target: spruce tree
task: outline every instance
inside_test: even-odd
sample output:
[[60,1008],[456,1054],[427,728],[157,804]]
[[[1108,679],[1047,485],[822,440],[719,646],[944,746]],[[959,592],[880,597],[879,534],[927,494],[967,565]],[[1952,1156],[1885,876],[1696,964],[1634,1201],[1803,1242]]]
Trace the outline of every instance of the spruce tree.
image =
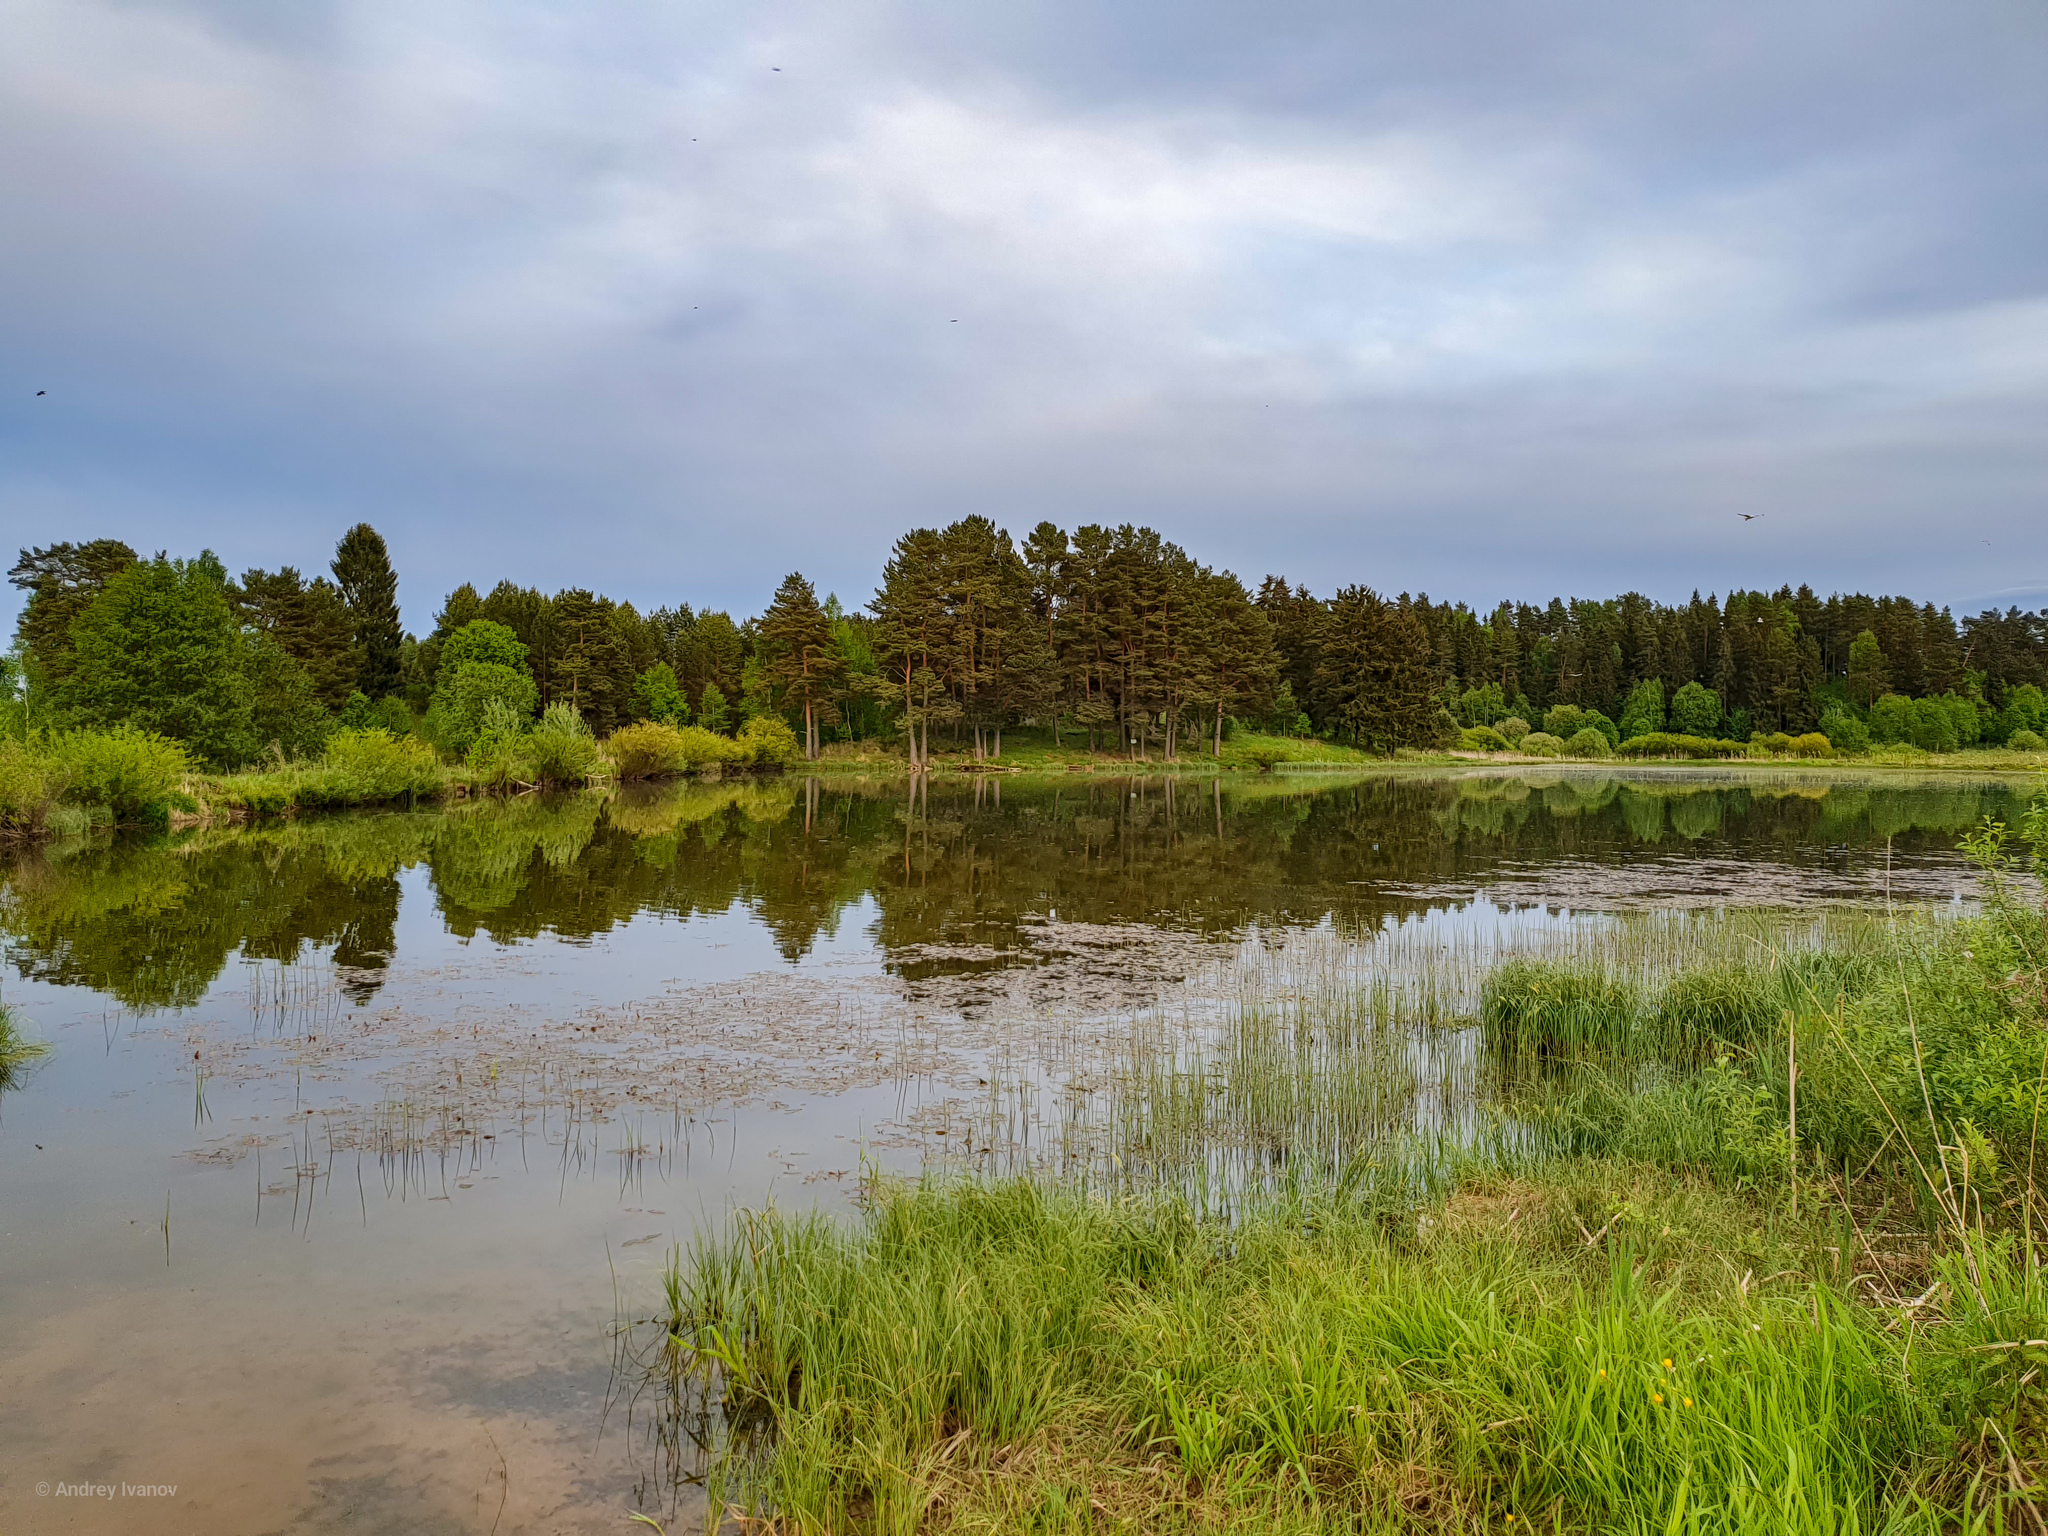
[[401,680],[401,625],[396,595],[397,581],[384,541],[369,524],[363,522],[350,529],[339,542],[330,569],[353,621],[358,664],[358,688],[374,702],[398,690]]

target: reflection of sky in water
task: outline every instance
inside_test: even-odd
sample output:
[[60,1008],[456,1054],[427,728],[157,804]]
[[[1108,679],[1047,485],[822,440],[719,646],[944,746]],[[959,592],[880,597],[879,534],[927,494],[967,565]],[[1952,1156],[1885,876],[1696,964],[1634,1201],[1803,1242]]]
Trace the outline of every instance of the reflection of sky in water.
[[1906,899],[1952,901],[1968,893],[1954,833],[2015,803],[2002,784],[1721,786],[1552,777],[1549,783],[1396,778],[1346,784],[935,786],[913,812],[899,787],[847,793],[781,782],[431,816],[360,818],[22,861],[9,876],[6,1000],[57,1052],[0,1111],[0,1369],[15,1388],[0,1412],[12,1480],[0,1492],[0,1529],[39,1529],[22,1479],[83,1473],[188,1482],[203,1514],[127,1506],[79,1529],[361,1528],[461,1509],[498,1453],[521,1466],[519,1517],[617,1529],[633,1478],[620,1434],[596,1443],[614,1265],[642,1297],[666,1243],[742,1199],[836,1205],[862,1155],[906,1171],[963,1124],[994,1062],[1048,1095],[1087,1053],[1059,1031],[1155,1012],[1212,1013],[1244,955],[1309,935],[1391,954],[1470,953],[1562,924],[1614,924],[1634,910],[1866,900],[1890,883]]

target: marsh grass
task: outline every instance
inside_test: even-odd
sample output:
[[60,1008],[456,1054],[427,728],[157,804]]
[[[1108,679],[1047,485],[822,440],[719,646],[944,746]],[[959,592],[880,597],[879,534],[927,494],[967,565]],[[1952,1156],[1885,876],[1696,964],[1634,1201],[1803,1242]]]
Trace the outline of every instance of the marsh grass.
[[995,1083],[983,1144],[1035,1122],[1049,1152],[1022,1178],[939,1170],[912,1184],[870,1179],[854,1223],[751,1211],[673,1255],[658,1310],[619,1329],[640,1429],[674,1487],[692,1478],[776,1531],[1295,1531],[2002,1532],[2041,1530],[2048,1463],[2048,1306],[2037,1168],[2048,1059],[2041,914],[2008,890],[1962,919],[1686,914],[1518,927],[1453,941],[1393,928],[1360,945],[1317,936],[1246,946],[1234,1001],[1214,1019],[1135,1019],[1112,1062],[1064,1084]]
[[17,1085],[29,1067],[49,1054],[51,1048],[47,1043],[31,1040],[23,1032],[13,1012],[4,1004],[0,1004],[0,1090]]

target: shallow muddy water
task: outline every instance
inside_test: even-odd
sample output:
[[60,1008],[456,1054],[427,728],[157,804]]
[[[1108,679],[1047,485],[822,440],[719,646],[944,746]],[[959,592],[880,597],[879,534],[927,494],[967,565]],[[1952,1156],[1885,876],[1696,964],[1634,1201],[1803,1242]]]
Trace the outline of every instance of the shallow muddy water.
[[[672,1511],[657,1463],[610,1392],[614,1317],[644,1310],[669,1245],[740,1201],[842,1208],[863,1167],[1084,1168],[1104,1151],[1105,1091],[1152,1050],[1179,1051],[1235,1008],[1379,987],[1376,1018],[1459,1011],[1478,962],[1503,950],[1622,933],[1680,934],[1697,914],[1740,908],[1781,925],[1838,921],[1843,908],[1967,902],[1974,887],[1954,840],[1983,814],[2012,816],[2024,782],[1571,771],[1251,780],[949,777],[922,787],[784,778],[375,815],[45,850],[9,865],[0,915],[6,1002],[53,1051],[0,1104],[0,1532],[623,1532],[633,1510]],[[1449,1125],[1456,1103],[1418,1109],[1413,1091],[1388,1113]]]

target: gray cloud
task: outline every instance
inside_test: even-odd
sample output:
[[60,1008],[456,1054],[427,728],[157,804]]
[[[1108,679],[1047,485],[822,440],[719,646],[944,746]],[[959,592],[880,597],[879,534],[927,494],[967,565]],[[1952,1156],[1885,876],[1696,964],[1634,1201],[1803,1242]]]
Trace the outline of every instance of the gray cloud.
[[679,599],[752,611],[791,566],[858,600],[902,528],[980,510],[1009,522],[1141,519],[1249,578],[1276,569],[1325,591],[1346,579],[1469,599],[1813,581],[1970,603],[2048,601],[2048,163],[2048,12],[2016,5],[1400,7],[767,6],[721,15],[664,7],[142,4],[0,0],[1,283],[0,501],[14,543],[101,534],[248,563],[319,566],[343,525],[366,516],[393,542],[414,627],[459,579],[587,584],[646,605]]

